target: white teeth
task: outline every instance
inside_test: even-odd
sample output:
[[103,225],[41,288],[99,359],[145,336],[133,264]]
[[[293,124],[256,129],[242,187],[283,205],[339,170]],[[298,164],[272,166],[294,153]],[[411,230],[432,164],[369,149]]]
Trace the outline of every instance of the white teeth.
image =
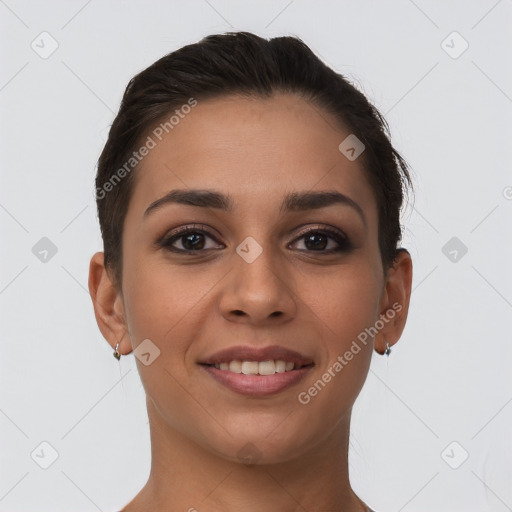
[[236,360],[229,362],[229,371],[236,373],[241,373],[242,369],[242,365],[241,361]]
[[261,375],[273,375],[275,372],[275,362],[272,360],[268,360],[270,361],[259,362],[258,367],[258,373]]
[[224,362],[214,365],[217,369],[224,370],[228,370],[235,373],[242,373],[246,375],[272,375],[275,373],[282,373],[293,370],[295,366],[293,362],[281,360],[269,360],[260,362],[252,361],[246,361],[235,360],[228,362]]
[[275,371],[278,373],[284,373],[286,370],[286,362],[282,360],[279,360],[275,361]]
[[247,361],[243,361],[241,367],[241,372],[246,375],[254,375],[258,373],[259,367],[259,363],[257,362]]

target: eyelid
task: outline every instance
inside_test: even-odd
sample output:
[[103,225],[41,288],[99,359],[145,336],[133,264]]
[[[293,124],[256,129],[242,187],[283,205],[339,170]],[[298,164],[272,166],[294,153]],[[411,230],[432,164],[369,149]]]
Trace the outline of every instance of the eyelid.
[[169,230],[168,230],[158,239],[164,241],[172,237],[182,234],[186,234],[189,232],[198,232],[206,234],[212,238],[216,238],[217,235],[212,234],[213,228],[201,223],[192,223]]
[[344,238],[348,240],[348,236],[344,231],[340,229],[327,224],[318,224],[312,227],[310,226],[302,230],[296,235],[295,234],[295,239],[305,235],[313,231],[324,231],[332,233]]
[[[189,225],[185,225],[165,232],[163,236],[159,237],[159,241],[164,241],[172,237],[190,232],[197,231],[201,232],[215,239],[215,235],[211,233],[212,228],[204,224],[198,223],[194,223]],[[338,235],[348,240],[347,234],[342,230],[327,224],[318,224],[314,226],[305,225],[308,226],[298,232],[294,237],[293,241],[313,231],[327,231]]]
[[207,251],[208,250],[189,251],[172,247],[171,242],[174,243],[178,241],[188,233],[199,233],[215,241],[216,243],[221,244],[217,239],[217,237],[212,233],[213,229],[201,223],[195,223],[187,225],[181,226],[177,228],[166,231],[164,235],[158,238],[156,242],[156,246],[178,254],[196,254],[198,255]]
[[316,252],[320,255],[326,255],[351,251],[354,247],[352,241],[344,231],[338,228],[325,224],[319,224],[319,225],[312,227],[311,226],[299,232],[294,239],[289,245],[294,244],[310,233],[319,233],[324,234],[329,238],[335,241],[338,247],[330,250],[314,251],[300,250],[300,252],[304,252],[312,254]]
[[[171,246],[189,233],[199,233],[213,240],[218,244],[225,245],[218,241],[217,237],[211,233],[212,229],[208,226],[199,223],[195,224],[185,225],[169,231],[157,240],[156,245],[171,252],[184,255],[199,255],[218,249],[206,249],[192,250],[178,249]],[[309,252],[327,255],[332,253],[346,251],[353,248],[353,244],[347,235],[343,230],[327,224],[318,224],[314,226],[308,225],[299,231],[294,237],[292,241],[287,244],[287,247],[297,242],[310,233],[322,233],[336,242],[338,247],[334,249],[317,251],[300,250],[300,252]]]

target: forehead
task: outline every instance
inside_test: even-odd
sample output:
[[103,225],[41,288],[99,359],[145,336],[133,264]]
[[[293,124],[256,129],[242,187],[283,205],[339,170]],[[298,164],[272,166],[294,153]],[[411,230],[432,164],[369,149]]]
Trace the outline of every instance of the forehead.
[[290,94],[277,94],[267,99],[230,96],[198,102],[189,112],[173,119],[164,131],[155,124],[143,138],[152,137],[154,146],[141,161],[135,171],[135,181],[130,208],[142,209],[159,197],[173,189],[199,188],[221,190],[234,198],[236,209],[240,205],[257,208],[278,207],[277,200],[282,194],[297,191],[335,189],[365,205],[367,209],[375,209],[373,196],[361,160],[350,161],[339,150],[339,145],[351,133],[341,127],[331,115],[301,98]]

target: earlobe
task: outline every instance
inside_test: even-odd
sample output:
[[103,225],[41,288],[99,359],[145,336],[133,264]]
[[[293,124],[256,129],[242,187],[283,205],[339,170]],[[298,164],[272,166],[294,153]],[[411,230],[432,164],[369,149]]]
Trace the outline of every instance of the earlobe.
[[127,330],[123,303],[121,293],[115,286],[109,274],[104,265],[104,252],[97,252],[92,257],[90,263],[88,285],[90,294],[93,304],[96,320],[99,328],[103,336],[113,348],[119,343],[118,351],[122,354],[130,353],[131,345],[127,335]]
[[392,266],[389,270],[387,275],[385,287],[382,297],[380,319],[383,326],[375,337],[375,350],[380,354],[389,353],[388,346],[390,347],[398,341],[405,327],[409,307],[412,281],[412,260],[409,252],[405,249],[399,249]]

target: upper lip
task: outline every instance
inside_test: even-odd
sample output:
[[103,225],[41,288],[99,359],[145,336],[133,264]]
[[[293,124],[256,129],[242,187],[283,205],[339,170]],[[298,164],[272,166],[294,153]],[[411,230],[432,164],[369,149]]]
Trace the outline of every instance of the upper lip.
[[200,361],[200,364],[218,364],[235,360],[262,362],[262,361],[275,360],[291,361],[296,365],[308,365],[313,363],[312,359],[300,353],[281,346],[274,345],[261,348],[257,348],[250,346],[236,346],[221,350]]

